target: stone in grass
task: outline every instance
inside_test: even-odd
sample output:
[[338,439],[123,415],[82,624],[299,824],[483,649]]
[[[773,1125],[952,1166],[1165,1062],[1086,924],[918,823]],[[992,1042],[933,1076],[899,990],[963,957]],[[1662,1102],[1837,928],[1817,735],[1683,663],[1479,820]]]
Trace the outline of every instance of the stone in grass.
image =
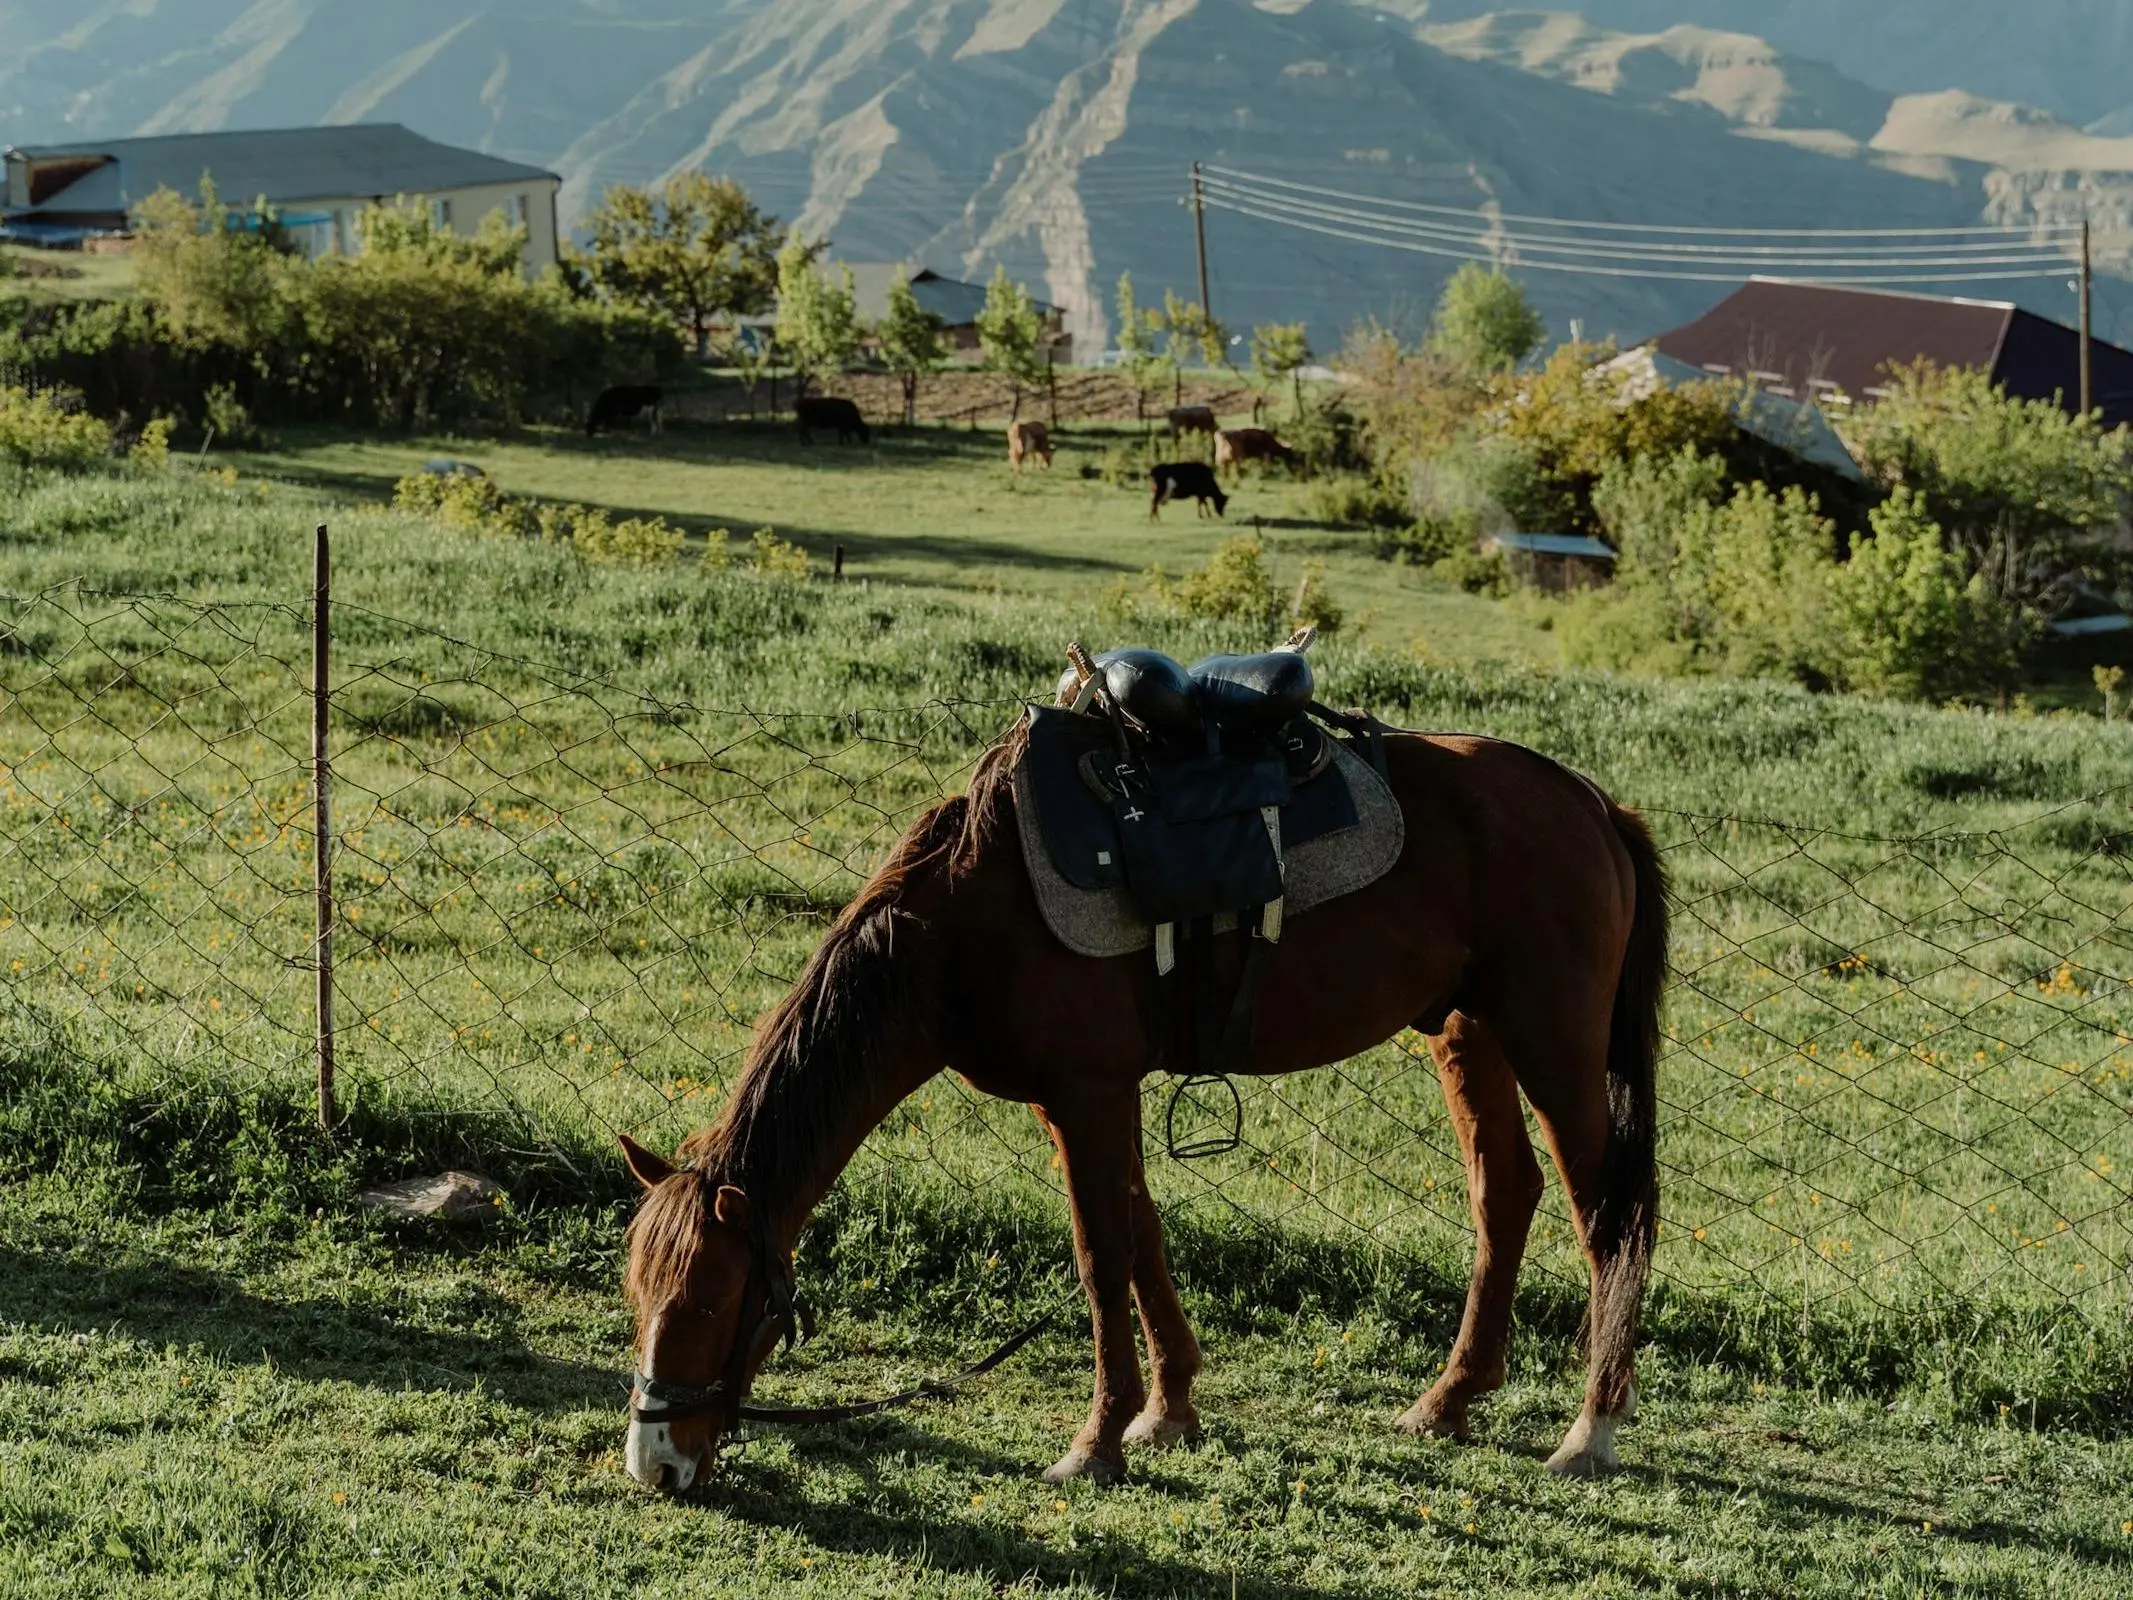
[[503,1202],[504,1192],[498,1184],[478,1174],[455,1170],[434,1176],[408,1179],[367,1190],[360,1197],[363,1204],[411,1218],[438,1216],[454,1220],[494,1214]]

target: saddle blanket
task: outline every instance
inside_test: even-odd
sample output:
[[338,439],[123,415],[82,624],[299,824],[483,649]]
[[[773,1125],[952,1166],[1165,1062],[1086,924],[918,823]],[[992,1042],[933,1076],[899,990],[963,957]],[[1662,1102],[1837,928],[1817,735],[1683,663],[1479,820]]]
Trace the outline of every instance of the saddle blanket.
[[[1395,865],[1404,847],[1404,816],[1395,796],[1376,771],[1337,740],[1331,740],[1333,759],[1354,803],[1356,824],[1285,848],[1286,864],[1283,901],[1285,921],[1378,880]],[[1130,891],[1122,884],[1083,888],[1069,882],[1054,864],[1045,838],[1028,751],[1023,752],[1012,778],[1017,825],[1026,869],[1048,930],[1071,952],[1099,959],[1132,954],[1153,947],[1153,926],[1138,915]],[[1233,913],[1216,914],[1216,931],[1228,931],[1237,925]]]

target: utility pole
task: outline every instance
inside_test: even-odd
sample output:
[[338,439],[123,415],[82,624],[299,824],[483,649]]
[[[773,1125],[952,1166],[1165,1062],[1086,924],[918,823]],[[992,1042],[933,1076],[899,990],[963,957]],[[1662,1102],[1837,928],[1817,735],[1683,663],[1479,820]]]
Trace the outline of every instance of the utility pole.
[[1209,293],[1201,164],[1195,160],[1191,168],[1191,190],[1197,253],[1200,308],[1204,316],[1211,325],[1212,316]]
[[2079,374],[2080,408],[2084,417],[2091,413],[2093,402],[2091,344],[2091,305],[2092,283],[2091,258],[2091,225],[2085,215],[2081,227],[2079,293]]

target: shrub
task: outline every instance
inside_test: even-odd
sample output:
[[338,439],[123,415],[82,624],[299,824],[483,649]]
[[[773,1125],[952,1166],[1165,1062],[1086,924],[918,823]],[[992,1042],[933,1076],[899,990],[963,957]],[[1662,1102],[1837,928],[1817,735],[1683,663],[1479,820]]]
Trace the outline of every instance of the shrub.
[[152,473],[161,473],[168,470],[170,459],[170,441],[175,425],[169,417],[155,417],[147,423],[127,454],[127,459],[141,470]]
[[1141,438],[1111,443],[1096,465],[1083,465],[1083,475],[1094,476],[1115,487],[1126,488],[1147,488],[1149,471],[1159,458],[1159,448],[1152,442]]
[[612,521],[603,511],[581,511],[571,534],[573,546],[587,561],[648,567],[669,565],[676,558],[684,542],[684,533],[657,517]]
[[109,459],[112,447],[111,431],[104,423],[83,411],[68,408],[49,395],[31,395],[20,388],[0,387],[0,456],[22,470],[83,471]]
[[1506,435],[1468,434],[1451,441],[1433,455],[1415,461],[1410,469],[1413,505],[1420,515],[1470,521],[1479,533],[1555,531],[1573,525],[1577,506],[1542,469],[1535,449],[1529,442]]
[[256,448],[264,440],[249,409],[241,400],[233,384],[221,383],[208,388],[202,398],[202,424],[213,441],[229,447],[244,449]]
[[1374,528],[1396,528],[1408,525],[1413,519],[1404,493],[1379,479],[1358,474],[1346,473],[1314,480],[1306,492],[1305,503],[1314,520],[1341,527]]
[[2038,625],[1946,544],[1943,529],[1929,516],[1924,494],[1902,489],[1870,514],[1872,537],[1855,536],[1834,587],[1835,612],[1845,640],[1841,679],[1850,687],[1916,698],[1937,699],[2003,687],[2014,679]]
[[1479,520],[1464,512],[1445,515],[1427,514],[1405,527],[1385,532],[1375,543],[1374,552],[1379,558],[1411,566],[1429,567],[1475,549],[1480,535]]
[[757,529],[753,536],[753,568],[760,576],[804,578],[808,570],[808,556],[803,548],[778,538],[771,528]]
[[1219,546],[1207,564],[1172,580],[1159,566],[1146,571],[1137,588],[1123,579],[1106,590],[1100,610],[1107,621],[1143,622],[1154,617],[1243,624],[1267,638],[1309,623],[1330,634],[1345,621],[1345,608],[1324,588],[1324,561],[1314,560],[1304,566],[1292,593],[1278,581],[1269,566],[1263,541],[1255,535],[1229,539]]

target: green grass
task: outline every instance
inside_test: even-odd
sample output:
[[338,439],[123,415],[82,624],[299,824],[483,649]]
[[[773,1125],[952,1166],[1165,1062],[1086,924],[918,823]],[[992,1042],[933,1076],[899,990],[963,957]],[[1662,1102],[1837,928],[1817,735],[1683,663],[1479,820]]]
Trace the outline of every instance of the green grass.
[[[797,1591],[1191,1593],[1267,1593],[2122,1593],[2126,1505],[2129,1007],[2119,968],[2133,734],[2086,719],[1961,714],[1744,684],[1673,686],[1556,671],[1374,626],[1317,654],[1329,696],[1413,725],[1500,733],[1556,754],[1650,811],[1681,899],[1662,1097],[1667,1220],[1628,1474],[1598,1488],[1552,1484],[1536,1466],[1575,1407],[1579,1273],[1559,1207],[1546,1211],[1520,1306],[1514,1378],[1473,1449],[1412,1444],[1384,1427],[1444,1358],[1464,1287],[1465,1211],[1443,1107],[1411,1040],[1249,1095],[1246,1156],[1154,1170],[1190,1305],[1209,1337],[1215,1444],[1110,1497],[1035,1484],[1086,1403],[1086,1354],[1068,1331],[962,1401],[892,1420],[768,1438],[692,1505],[641,1500],[618,1473],[622,1177],[611,1131],[668,1140],[712,1114],[747,1032],[901,822],[954,784],[1022,695],[1043,693],[1066,637],[1121,644],[1097,591],[1149,559],[1132,496],[1066,475],[997,496],[1005,470],[935,440],[842,474],[775,455],[734,465],[432,441],[388,448],[328,440],[279,462],[308,488],[138,477],[36,483],[0,512],[0,587],[16,594],[0,632],[0,1586],[0,1591],[636,1593]],[[835,1331],[777,1379],[792,1393],[872,1392],[941,1368],[1054,1292],[1065,1224],[1027,1114],[936,1083],[890,1120],[810,1234],[801,1264]],[[583,565],[564,549],[451,535],[378,507],[406,459],[447,452],[488,459],[509,488],[657,509],[744,531],[796,500],[779,530],[814,542],[884,525],[846,585]],[[335,526],[344,1132],[330,1148],[306,1131],[308,526]],[[495,1172],[514,1198],[487,1233],[384,1226],[353,1205],[363,1183],[458,1162]],[[1151,641],[1181,652],[1251,642],[1219,628],[1162,624]],[[1215,537],[1175,516],[1165,559],[1203,556]],[[1291,564],[1319,533],[1272,532]],[[1009,511],[1037,507],[1026,560]]]
[[0,280],[0,298],[22,298],[34,303],[84,303],[130,297],[135,288],[137,267],[128,254],[53,250],[7,245],[4,252],[19,271]]
[[722,525],[741,537],[763,525],[804,546],[821,567],[844,545],[849,576],[986,600],[1063,603],[1086,610],[1096,589],[1160,563],[1173,573],[1204,561],[1222,539],[1258,530],[1291,582],[1305,559],[1325,560],[1328,585],[1349,609],[1351,632],[1400,649],[1419,639],[1452,656],[1550,665],[1560,656],[1538,610],[1481,600],[1429,575],[1374,559],[1371,533],[1329,527],[1312,518],[1306,487],[1279,473],[1246,478],[1223,521],[1198,519],[1190,505],[1165,507],[1157,524],[1147,518],[1147,490],[1083,478],[1113,445],[1139,437],[1128,427],[1089,424],[1060,429],[1055,468],[1011,475],[1001,429],[922,429],[908,436],[884,430],[871,447],[800,446],[788,423],[670,426],[661,440],[542,431],[496,439],[380,439],[290,430],[275,450],[243,461],[243,469],[379,500],[400,476],[440,454],[476,461],[513,494],[599,505],[630,515],[657,514],[697,532]]

